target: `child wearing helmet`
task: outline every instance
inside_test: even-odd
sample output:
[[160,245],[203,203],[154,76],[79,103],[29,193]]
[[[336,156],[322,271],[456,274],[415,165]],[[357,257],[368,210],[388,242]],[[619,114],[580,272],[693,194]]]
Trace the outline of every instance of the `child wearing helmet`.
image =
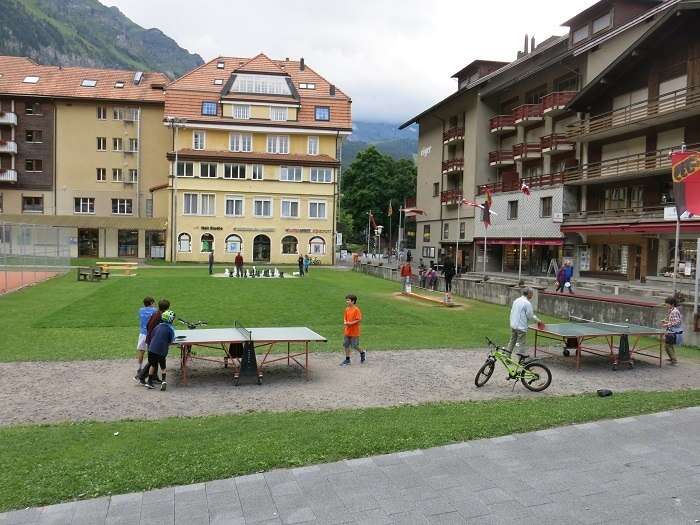
[[146,375],[144,372],[140,378],[141,383],[148,389],[154,389],[153,382],[156,376],[158,367],[160,367],[162,376],[161,391],[165,391],[167,387],[166,378],[166,359],[170,346],[175,338],[175,334],[172,324],[175,319],[175,313],[171,310],[166,310],[161,317],[161,323],[155,327],[148,348],[148,367],[143,368],[148,370],[148,377],[146,382]]

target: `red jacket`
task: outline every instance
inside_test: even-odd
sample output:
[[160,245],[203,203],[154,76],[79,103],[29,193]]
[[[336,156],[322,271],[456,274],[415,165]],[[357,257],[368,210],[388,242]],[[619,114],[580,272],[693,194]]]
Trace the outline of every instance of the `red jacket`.
[[400,273],[401,277],[408,277],[412,276],[412,269],[410,265],[406,264],[401,267],[401,271]]
[[243,258],[241,255],[237,255],[234,260],[236,266],[242,266],[244,261],[243,262]]

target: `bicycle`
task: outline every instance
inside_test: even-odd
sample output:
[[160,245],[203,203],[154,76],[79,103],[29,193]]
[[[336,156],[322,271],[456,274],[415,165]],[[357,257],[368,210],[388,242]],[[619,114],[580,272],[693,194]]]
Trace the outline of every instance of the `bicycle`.
[[515,361],[504,347],[500,347],[486,337],[490,350],[491,349],[486,361],[479,370],[475,378],[475,385],[478,387],[484,386],[491,377],[494,371],[496,361],[500,362],[504,365],[508,372],[507,380],[520,380],[527,389],[534,392],[543,392],[551,383],[551,373],[547,366],[534,360],[529,359],[523,362]]

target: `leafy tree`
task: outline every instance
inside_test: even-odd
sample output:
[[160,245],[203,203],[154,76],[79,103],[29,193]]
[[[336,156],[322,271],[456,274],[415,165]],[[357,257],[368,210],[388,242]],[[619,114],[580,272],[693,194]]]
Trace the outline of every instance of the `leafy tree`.
[[368,220],[368,213],[371,209],[377,223],[384,226],[383,238],[389,239],[389,219],[387,215],[391,199],[393,209],[391,238],[396,239],[398,231],[399,210],[407,197],[415,196],[416,186],[416,167],[412,160],[404,159],[396,160],[379,152],[373,145],[359,153],[348,169],[344,172],[341,189],[341,210],[351,216],[353,239],[358,242],[367,241],[365,236]]

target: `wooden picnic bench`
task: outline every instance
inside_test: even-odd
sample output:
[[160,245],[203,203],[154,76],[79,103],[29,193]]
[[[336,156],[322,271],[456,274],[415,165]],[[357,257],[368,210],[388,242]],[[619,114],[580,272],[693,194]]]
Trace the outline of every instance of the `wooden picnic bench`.
[[109,273],[110,271],[115,270],[121,270],[124,272],[123,275],[128,276],[134,276],[138,265],[139,264],[135,262],[103,261],[99,261],[95,263],[101,270],[103,272]]
[[97,266],[93,267],[78,267],[77,274],[77,280],[80,281],[82,280],[87,281],[98,281],[102,279],[107,279],[109,276],[109,271],[103,271],[100,267]]

